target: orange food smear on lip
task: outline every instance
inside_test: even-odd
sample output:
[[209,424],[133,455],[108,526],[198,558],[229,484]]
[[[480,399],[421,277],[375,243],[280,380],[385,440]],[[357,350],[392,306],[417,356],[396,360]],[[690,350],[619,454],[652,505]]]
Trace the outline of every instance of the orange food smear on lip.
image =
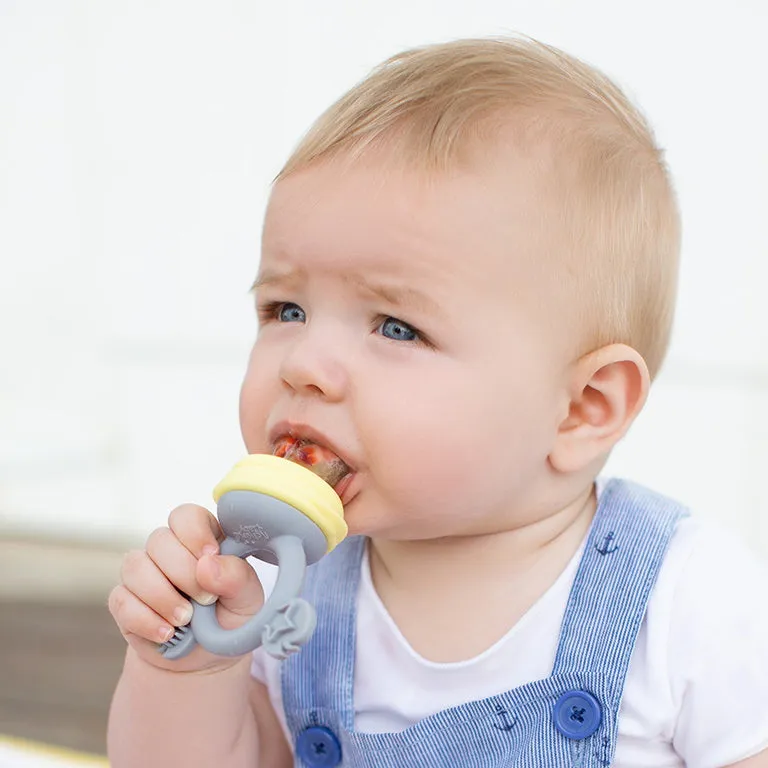
[[274,455],[302,465],[310,469],[328,483],[333,486],[337,485],[343,477],[350,473],[349,467],[334,453],[329,449],[306,440],[289,436],[283,436],[276,443],[273,451]]

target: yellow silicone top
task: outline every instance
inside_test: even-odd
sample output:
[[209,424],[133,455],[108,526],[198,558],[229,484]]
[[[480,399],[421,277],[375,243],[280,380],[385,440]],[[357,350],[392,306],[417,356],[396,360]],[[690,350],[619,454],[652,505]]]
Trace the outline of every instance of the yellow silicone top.
[[237,490],[260,492],[287,503],[302,512],[320,528],[327,540],[329,552],[346,537],[348,529],[343,517],[343,506],[339,497],[331,486],[308,468],[287,459],[267,454],[250,454],[236,464],[233,468],[214,488],[213,497],[216,503],[225,492]]

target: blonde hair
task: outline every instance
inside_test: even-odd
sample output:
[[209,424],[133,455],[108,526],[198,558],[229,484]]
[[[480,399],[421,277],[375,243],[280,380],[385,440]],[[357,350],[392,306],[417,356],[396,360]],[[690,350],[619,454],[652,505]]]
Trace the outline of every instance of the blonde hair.
[[585,332],[582,352],[617,341],[631,345],[644,357],[652,377],[658,372],[668,346],[674,312],[679,254],[679,213],[663,156],[645,119],[613,82],[590,66],[554,48],[527,38],[465,39],[405,51],[384,62],[321,115],[287,161],[278,179],[342,152],[354,158],[375,144],[394,143],[403,162],[426,171],[447,170],[465,161],[470,150],[510,123],[509,116],[523,133],[536,139],[550,139],[557,157],[557,188],[570,263],[559,279],[568,282],[562,287],[572,296]]

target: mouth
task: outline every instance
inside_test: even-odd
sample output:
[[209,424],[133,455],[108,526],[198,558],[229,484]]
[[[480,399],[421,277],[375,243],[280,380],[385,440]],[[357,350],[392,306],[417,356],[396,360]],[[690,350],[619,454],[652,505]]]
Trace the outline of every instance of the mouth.
[[330,485],[344,502],[344,494],[351,482],[355,473],[334,451],[317,440],[306,437],[299,437],[290,433],[283,433],[273,443],[273,454],[306,467]]

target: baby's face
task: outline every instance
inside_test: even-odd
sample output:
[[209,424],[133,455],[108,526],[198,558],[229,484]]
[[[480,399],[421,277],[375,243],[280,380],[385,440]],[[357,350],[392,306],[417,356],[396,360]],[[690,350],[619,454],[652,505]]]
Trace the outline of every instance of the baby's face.
[[518,518],[537,496],[549,470],[547,458],[563,413],[568,341],[557,329],[558,308],[549,306],[546,262],[558,244],[544,211],[546,195],[530,160],[510,157],[502,172],[492,167],[431,177],[395,169],[385,158],[372,155],[352,166],[332,159],[276,183],[265,220],[257,299],[261,322],[241,394],[241,427],[249,453],[272,452],[280,422],[308,425],[321,432],[356,472],[343,496],[350,532],[395,538],[425,538],[492,531],[524,522]]

